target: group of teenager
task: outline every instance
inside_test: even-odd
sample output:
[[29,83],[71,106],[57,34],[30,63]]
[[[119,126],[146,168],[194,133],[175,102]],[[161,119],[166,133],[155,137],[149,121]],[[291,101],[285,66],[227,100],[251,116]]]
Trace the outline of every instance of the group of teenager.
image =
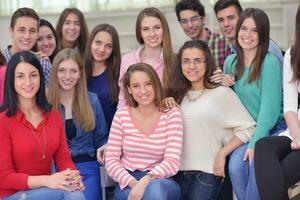
[[191,40],[185,42],[177,53],[173,53],[169,27],[166,18],[159,9],[151,7],[140,10],[136,22],[136,38],[141,47],[121,56],[118,32],[111,24],[97,24],[89,34],[84,16],[78,8],[67,8],[61,13],[55,29],[47,20],[41,19],[32,8],[20,8],[13,13],[9,29],[12,42],[0,57],[0,198],[4,200],[30,199],[101,200],[100,165],[105,167],[109,176],[116,182],[114,198],[134,200],[144,199],[165,200],[186,199],[191,200],[232,199],[232,188],[238,200],[288,200],[288,188],[300,180],[299,160],[300,150],[300,129],[298,115],[298,97],[300,74],[300,5],[296,14],[295,44],[284,53],[270,38],[270,25],[268,17],[263,10],[256,8],[242,9],[238,0],[220,0],[215,3],[214,10],[221,33],[214,32],[205,26],[205,8],[198,0],[182,0],[177,3],[175,10],[179,23],[185,33]]

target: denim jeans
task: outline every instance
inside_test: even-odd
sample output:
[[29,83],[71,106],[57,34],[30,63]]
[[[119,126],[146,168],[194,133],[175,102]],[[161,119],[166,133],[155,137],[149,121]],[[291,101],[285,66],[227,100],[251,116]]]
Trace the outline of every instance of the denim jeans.
[[33,189],[25,191],[20,191],[10,196],[1,199],[4,200],[84,200],[86,199],[83,193],[84,192],[67,192],[63,190],[57,189],[53,189],[42,187],[44,188]]
[[[153,180],[146,186],[145,191],[143,196],[143,200],[179,200],[180,198],[180,186],[171,178],[161,178],[163,179],[159,179]],[[115,200],[127,200],[128,197],[131,191],[131,189],[128,185],[124,190],[121,190],[118,183],[115,188],[114,195]],[[139,180],[148,172],[142,172],[137,170],[133,172],[129,172],[130,174],[138,180]]]
[[87,161],[89,162],[75,163],[75,164],[80,173],[81,176],[83,176],[83,182],[85,187],[84,194],[87,200],[102,200],[101,182],[100,175],[100,164],[96,161]]
[[194,171],[179,171],[175,177],[174,178],[179,184],[181,187],[181,191],[182,195],[181,199],[188,200],[213,200],[217,199],[218,194],[220,190],[222,182],[222,178],[211,174],[200,171],[192,170]]
[[[249,163],[247,159],[247,161],[243,161],[244,156],[248,146],[248,143],[246,143],[237,148],[231,155],[230,157],[229,168],[229,172],[232,183],[233,188],[238,200],[260,200],[257,187],[256,182],[254,167],[254,158],[250,164]],[[287,128],[286,124],[284,119],[283,118],[270,132],[270,136],[278,135],[281,132]]]

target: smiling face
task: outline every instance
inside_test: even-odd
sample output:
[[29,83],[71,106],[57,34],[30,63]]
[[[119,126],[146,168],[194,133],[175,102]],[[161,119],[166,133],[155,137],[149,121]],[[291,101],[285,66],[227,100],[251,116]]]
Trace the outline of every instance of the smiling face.
[[80,70],[78,64],[73,60],[69,59],[61,62],[58,66],[57,72],[57,76],[60,88],[64,91],[69,91],[74,90],[74,88],[78,82],[80,78]]
[[79,17],[75,14],[73,13],[69,13],[71,14],[68,14],[63,24],[62,30],[62,34],[63,40],[67,42],[68,43],[75,43],[78,38],[80,34],[81,27],[80,26],[80,21]]
[[34,100],[40,86],[40,77],[38,69],[29,63],[21,62],[16,66],[14,76],[15,76],[14,81],[14,86],[18,97],[18,101],[27,100]]
[[138,103],[138,106],[144,106],[155,105],[155,91],[151,80],[147,73],[142,71],[138,71],[134,72],[130,75],[128,91],[132,96],[134,100]]
[[182,72],[185,77],[191,82],[192,88],[193,89],[203,89],[204,83],[204,76],[206,69],[206,62],[205,55],[203,51],[197,48],[188,48],[184,50],[183,49],[181,60],[182,68]]
[[13,28],[10,28],[10,33],[12,40],[12,48],[13,54],[16,53],[20,51],[31,50],[35,43],[38,37],[38,23],[36,19],[29,17],[19,17],[18,19],[17,17],[15,24]]
[[97,33],[94,38],[91,45],[91,50],[92,56],[95,61],[100,63],[104,63],[111,55],[113,50],[113,43],[111,34],[108,34],[110,33],[103,31],[101,31]]
[[244,51],[250,51],[252,50],[257,51],[258,46],[259,42],[259,37],[256,25],[253,19],[254,18],[249,17],[247,18],[246,18],[242,24],[240,29],[238,32],[238,42]]
[[163,30],[161,22],[158,18],[155,17],[145,16],[142,21],[141,24],[141,35],[143,39],[145,46],[153,48],[161,47],[162,46],[163,36]]
[[203,30],[204,24],[204,18],[200,16],[199,15],[197,11],[189,10],[182,10],[184,11],[180,11],[179,16],[180,16],[180,20],[179,21],[182,28],[185,33],[189,38],[193,39],[197,39],[200,37]]
[[52,55],[56,47],[56,42],[54,34],[49,27],[45,26],[42,26],[39,28],[39,32],[37,42],[37,50],[40,51],[48,56],[48,57]]
[[236,27],[239,16],[237,8],[233,5],[218,11],[216,16],[217,16],[218,25],[221,32],[231,43],[234,43],[236,36]]

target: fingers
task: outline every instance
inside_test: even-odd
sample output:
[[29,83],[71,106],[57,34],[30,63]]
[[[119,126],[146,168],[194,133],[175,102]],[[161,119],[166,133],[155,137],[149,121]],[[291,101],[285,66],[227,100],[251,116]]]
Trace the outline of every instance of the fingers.
[[162,107],[162,111],[171,109],[176,107],[180,107],[179,106],[176,101],[175,101],[173,97],[168,97],[164,99],[162,103],[163,103]]
[[235,81],[234,83],[234,79],[231,75],[225,74],[227,75],[223,75],[221,84],[223,85],[221,86],[229,87],[233,85],[234,85]]
[[213,82],[217,83],[221,83],[223,74],[222,70],[219,68],[218,69],[214,71],[212,76],[210,77],[210,81]]
[[97,151],[97,159],[100,164],[103,165],[105,164],[105,155],[106,151],[103,147],[102,150],[100,147]]

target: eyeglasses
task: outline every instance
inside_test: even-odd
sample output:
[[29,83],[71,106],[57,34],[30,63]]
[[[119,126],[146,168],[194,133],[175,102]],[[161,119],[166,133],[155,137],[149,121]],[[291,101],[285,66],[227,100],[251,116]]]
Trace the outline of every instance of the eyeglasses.
[[189,19],[180,19],[179,21],[181,25],[188,25],[189,23],[194,24],[199,20],[201,19],[201,16],[194,16]]
[[194,66],[195,65],[198,65],[204,63],[206,63],[206,59],[204,58],[196,58],[192,60],[188,59],[183,59],[182,61],[182,65],[185,66],[190,66],[192,62]]

